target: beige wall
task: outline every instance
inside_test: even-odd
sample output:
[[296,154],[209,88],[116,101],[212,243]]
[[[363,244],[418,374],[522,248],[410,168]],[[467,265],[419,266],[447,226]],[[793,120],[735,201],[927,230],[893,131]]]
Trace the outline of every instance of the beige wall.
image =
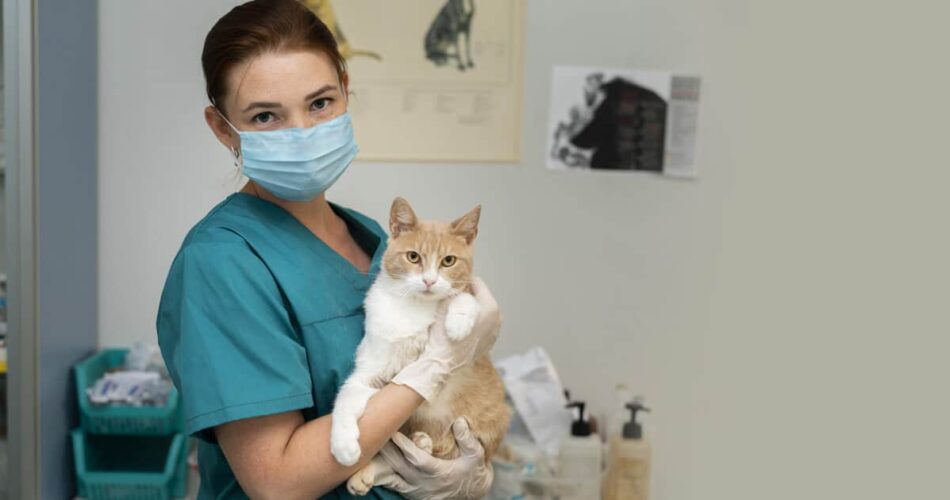
[[[544,344],[573,393],[603,408],[616,381],[626,381],[648,397],[655,410],[650,419],[655,441],[654,498],[664,500],[947,498],[950,405],[947,401],[950,276],[948,224],[948,123],[947,9],[930,2],[786,2],[715,0],[557,2],[529,0],[527,12],[523,161],[515,166],[355,164],[329,196],[382,220],[393,195],[407,196],[424,215],[447,218],[482,202],[484,211],[477,265],[504,307],[507,323],[496,353],[505,354]],[[186,230],[236,184],[226,151],[216,143],[202,122],[203,90],[198,57],[205,32],[232,1],[131,2],[112,0],[100,2],[100,311],[102,344],[124,344],[154,337],[154,314],[166,270]],[[698,181],[679,181],[646,175],[572,175],[543,169],[551,66],[558,63],[685,70],[703,75]]]

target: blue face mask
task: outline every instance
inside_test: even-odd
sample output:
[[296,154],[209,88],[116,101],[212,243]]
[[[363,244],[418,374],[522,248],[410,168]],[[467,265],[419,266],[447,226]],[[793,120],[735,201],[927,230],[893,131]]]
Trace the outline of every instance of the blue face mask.
[[239,156],[243,173],[278,198],[295,201],[307,201],[324,192],[341,176],[357,154],[358,148],[355,142],[349,114],[345,113],[331,120],[308,128],[291,128],[263,131],[240,131],[225,118],[226,122],[237,132],[241,140]]

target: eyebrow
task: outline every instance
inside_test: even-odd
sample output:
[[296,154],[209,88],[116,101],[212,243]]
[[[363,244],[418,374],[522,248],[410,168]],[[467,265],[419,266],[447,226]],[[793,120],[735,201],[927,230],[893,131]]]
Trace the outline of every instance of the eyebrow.
[[317,97],[325,93],[333,90],[337,90],[337,86],[329,84],[327,84],[315,91],[307,95],[304,99],[304,101],[308,101]]
[[[245,113],[255,108],[278,108],[282,106],[278,103],[272,102],[253,102],[246,107],[241,113]],[[328,84],[307,95],[304,99],[304,101],[308,101],[330,91],[338,89],[335,85]]]

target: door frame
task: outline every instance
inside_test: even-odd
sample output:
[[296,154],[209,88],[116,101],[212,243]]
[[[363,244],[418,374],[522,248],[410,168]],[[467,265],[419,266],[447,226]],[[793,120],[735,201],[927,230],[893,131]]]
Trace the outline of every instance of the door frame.
[[4,100],[4,151],[6,159],[5,183],[6,193],[6,229],[8,293],[8,481],[10,498],[39,498],[39,451],[38,330],[36,246],[37,233],[36,216],[36,66],[35,37],[36,31],[35,0],[3,0]]

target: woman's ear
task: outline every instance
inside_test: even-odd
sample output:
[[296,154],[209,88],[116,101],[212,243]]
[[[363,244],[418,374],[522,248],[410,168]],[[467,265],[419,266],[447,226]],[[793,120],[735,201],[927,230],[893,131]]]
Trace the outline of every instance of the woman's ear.
[[347,72],[343,72],[340,78],[340,83],[342,87],[341,90],[342,94],[348,99],[349,95],[349,78]]
[[239,150],[240,146],[240,142],[236,132],[231,127],[224,119],[215,107],[209,105],[204,110],[205,120],[209,127],[220,142],[231,151]]

